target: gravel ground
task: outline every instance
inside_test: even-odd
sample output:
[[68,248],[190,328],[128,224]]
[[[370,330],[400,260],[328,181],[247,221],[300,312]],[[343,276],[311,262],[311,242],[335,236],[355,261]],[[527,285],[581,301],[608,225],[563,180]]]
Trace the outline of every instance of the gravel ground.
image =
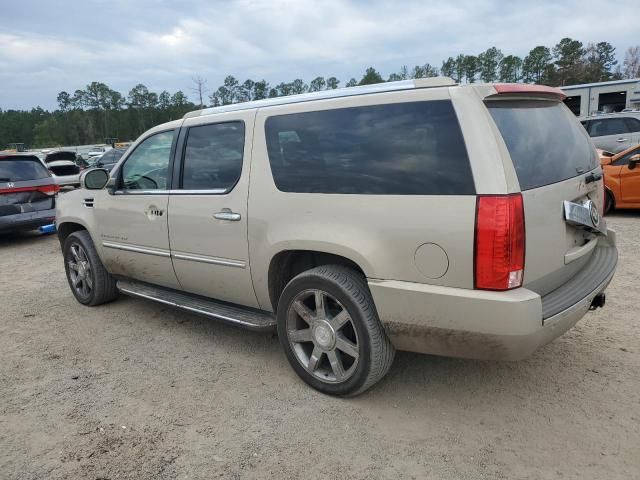
[[297,379],[272,335],[249,333],[141,300],[124,297],[106,306],[88,308],[76,303],[67,286],[57,239],[33,234],[0,237],[0,479],[71,479],[354,478],[513,479],[524,478],[640,478],[640,332],[638,308],[640,277],[640,212],[612,214],[608,221],[618,232],[620,255],[618,272],[608,291],[606,308],[590,314],[569,333],[537,352],[532,358],[516,363],[481,362],[399,353],[391,372],[380,384],[358,398],[343,400],[320,395]]

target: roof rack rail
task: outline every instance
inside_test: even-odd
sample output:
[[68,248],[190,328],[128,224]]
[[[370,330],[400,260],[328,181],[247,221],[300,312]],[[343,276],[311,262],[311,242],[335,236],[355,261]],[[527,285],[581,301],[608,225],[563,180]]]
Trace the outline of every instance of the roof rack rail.
[[225,112],[238,111],[271,106],[306,102],[316,100],[336,98],[369,94],[423,88],[429,88],[453,86],[458,85],[455,81],[449,77],[430,77],[410,80],[405,80],[353,87],[345,87],[334,89],[266,99],[206,108],[190,112],[184,115],[184,119]]

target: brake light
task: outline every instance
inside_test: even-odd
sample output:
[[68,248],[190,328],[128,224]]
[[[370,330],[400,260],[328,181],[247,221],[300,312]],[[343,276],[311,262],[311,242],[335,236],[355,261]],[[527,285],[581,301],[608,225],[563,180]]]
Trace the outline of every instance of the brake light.
[[475,259],[475,288],[487,290],[506,290],[520,287],[523,281],[525,252],[525,231],[523,201],[520,193],[508,195],[483,195],[477,197],[476,214],[475,245],[474,255]]
[[58,184],[48,184],[35,187],[20,187],[6,188],[0,189],[0,194],[5,193],[14,193],[36,191],[48,195],[54,195],[59,192],[60,188]]

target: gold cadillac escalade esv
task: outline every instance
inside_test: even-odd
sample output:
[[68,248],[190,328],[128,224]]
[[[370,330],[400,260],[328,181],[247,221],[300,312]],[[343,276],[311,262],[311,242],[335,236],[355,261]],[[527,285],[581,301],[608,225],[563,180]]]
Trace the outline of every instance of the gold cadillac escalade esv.
[[110,174],[98,168],[82,174],[82,189],[60,195],[57,208],[57,225],[70,289],[79,302],[92,306],[114,300],[120,293],[145,298],[251,329],[276,329],[287,357],[297,374],[312,387],[332,395],[356,395],[374,384],[388,372],[396,349],[469,358],[520,359],[571,328],[588,310],[604,305],[604,292],[618,263],[614,235],[599,214],[603,205],[603,180],[597,154],[586,132],[564,104],[562,91],[548,87],[508,84],[458,86],[449,78],[432,78],[334,90],[204,109],[147,131],[129,149]]

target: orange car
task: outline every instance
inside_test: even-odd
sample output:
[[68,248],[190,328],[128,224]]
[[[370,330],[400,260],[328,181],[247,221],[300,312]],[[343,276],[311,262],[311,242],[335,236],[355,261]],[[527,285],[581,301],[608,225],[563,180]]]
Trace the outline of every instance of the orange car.
[[605,213],[615,208],[627,209],[632,208],[640,208],[640,143],[614,155],[608,154],[608,152],[599,151],[601,163],[605,176]]

